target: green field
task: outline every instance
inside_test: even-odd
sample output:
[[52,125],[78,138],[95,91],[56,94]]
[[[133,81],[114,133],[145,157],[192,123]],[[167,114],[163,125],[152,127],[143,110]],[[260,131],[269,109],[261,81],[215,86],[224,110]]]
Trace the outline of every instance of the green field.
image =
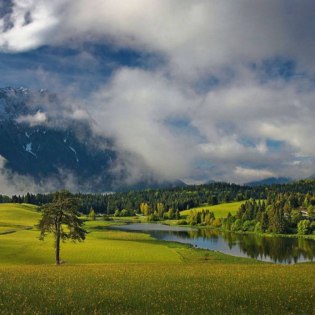
[[191,210],[201,211],[204,210],[208,210],[213,211],[216,218],[222,218],[226,217],[229,212],[233,215],[237,212],[240,207],[245,201],[241,201],[239,202],[224,203],[220,204],[211,206],[207,205],[190,209],[189,210],[181,211],[180,214],[183,218],[184,217],[188,216]]
[[34,207],[23,205],[0,205],[0,221],[2,225],[33,227],[30,231],[17,228],[15,232],[0,235],[0,314],[183,314],[315,314],[314,294],[315,290],[315,264],[310,263],[291,266],[274,265],[203,250],[194,249],[184,245],[156,241],[147,234],[105,230],[106,226],[113,223],[102,221],[86,221],[86,227],[90,231],[85,242],[76,244],[66,243],[61,245],[61,257],[66,263],[60,266],[54,266],[54,251],[51,237],[44,241],[38,241],[39,232],[34,227],[40,216]]
[[23,226],[27,227],[32,226],[37,223],[40,217],[40,213],[37,211],[37,207],[32,205],[24,204],[0,204],[0,227],[7,226]]
[[[173,249],[155,241],[146,234],[136,233],[138,234],[115,231],[110,231],[104,230],[104,227],[112,223],[105,221],[87,221],[86,224],[89,233],[85,242],[74,244],[70,242],[62,244],[61,251],[61,258],[69,264],[88,263],[102,263],[125,262],[135,263],[176,262],[180,262],[180,255]],[[54,261],[54,254],[53,241],[52,237],[48,237],[46,241],[39,241],[39,233],[33,226],[32,230],[26,230],[16,229],[15,233],[1,234],[0,251],[0,260],[2,264],[52,264]],[[4,225],[7,223],[12,225],[14,222],[14,213],[16,213],[18,223],[23,225],[23,215],[25,215],[25,226],[31,227],[36,224],[40,217],[36,209],[29,206],[18,206],[15,208],[11,205],[0,205],[0,221]]]

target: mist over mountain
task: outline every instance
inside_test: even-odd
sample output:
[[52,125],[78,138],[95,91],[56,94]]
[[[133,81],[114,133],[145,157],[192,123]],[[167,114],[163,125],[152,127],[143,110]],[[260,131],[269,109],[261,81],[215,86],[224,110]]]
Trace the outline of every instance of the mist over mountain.
[[[7,181],[21,182],[18,176],[22,176],[24,183],[29,179],[34,185],[38,184],[37,190],[66,188],[77,191],[97,191],[101,192],[127,189],[166,186],[173,185],[169,182],[158,182],[152,176],[132,183],[125,183],[127,174],[113,147],[110,139],[99,138],[93,134],[88,121],[75,119],[71,117],[64,118],[64,112],[61,119],[57,113],[60,106],[60,101],[56,95],[43,90],[37,92],[22,88],[0,88],[0,147],[1,169],[0,178],[5,176]],[[47,107],[54,113],[52,118],[46,111]],[[32,189],[32,185],[30,185],[24,189]],[[15,187],[19,184],[13,183]]]

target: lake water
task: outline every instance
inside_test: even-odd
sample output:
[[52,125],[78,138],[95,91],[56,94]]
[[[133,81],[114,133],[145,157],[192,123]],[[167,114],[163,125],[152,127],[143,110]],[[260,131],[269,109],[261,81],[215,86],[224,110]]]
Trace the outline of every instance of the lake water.
[[212,250],[235,256],[253,258],[258,260],[282,264],[290,264],[302,262],[308,262],[315,261],[315,241],[301,238],[277,237],[269,237],[252,234],[240,234],[207,229],[194,229],[190,228],[169,226],[160,224],[133,223],[120,226],[113,226],[109,229],[116,229],[126,231],[144,232],[159,240],[170,241],[190,244],[195,247]]

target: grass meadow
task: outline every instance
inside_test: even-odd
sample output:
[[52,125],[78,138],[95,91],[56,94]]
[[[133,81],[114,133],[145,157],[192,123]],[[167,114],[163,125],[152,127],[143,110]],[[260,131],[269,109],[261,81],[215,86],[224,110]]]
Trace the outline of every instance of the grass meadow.
[[61,257],[66,263],[60,266],[54,266],[54,252],[52,238],[42,241],[38,240],[39,233],[34,226],[37,222],[40,216],[35,207],[24,205],[0,205],[0,229],[19,227],[13,232],[0,235],[0,314],[174,314],[315,314],[315,264],[281,265],[268,264],[249,259],[233,257],[219,253],[196,249],[180,244],[157,241],[146,234],[106,230],[106,226],[113,223],[102,221],[86,221],[86,227],[90,231],[85,242],[76,244],[64,243],[61,247]]
[[244,202],[245,201],[242,201],[238,202],[224,203],[220,204],[211,206],[207,205],[194,208],[187,210],[181,211],[180,214],[183,218],[189,215],[189,214],[191,210],[200,211],[205,210],[209,210],[213,212],[216,218],[222,218],[226,217],[229,212],[233,215],[236,214],[240,207]]

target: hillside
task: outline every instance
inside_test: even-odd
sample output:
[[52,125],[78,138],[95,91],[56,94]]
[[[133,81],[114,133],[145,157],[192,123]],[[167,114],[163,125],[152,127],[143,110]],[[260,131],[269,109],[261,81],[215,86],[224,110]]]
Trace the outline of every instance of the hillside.
[[183,211],[180,212],[181,217],[185,217],[189,215],[190,211],[195,211],[199,212],[203,210],[208,210],[213,212],[216,218],[222,218],[226,217],[229,212],[233,215],[236,214],[240,207],[244,202],[245,201],[240,201],[238,202],[224,203],[210,206],[208,205],[198,207]]
[[31,205],[27,204],[0,204],[0,234],[4,234],[11,233],[22,230],[31,229],[39,221],[40,215],[38,211],[36,206]]

